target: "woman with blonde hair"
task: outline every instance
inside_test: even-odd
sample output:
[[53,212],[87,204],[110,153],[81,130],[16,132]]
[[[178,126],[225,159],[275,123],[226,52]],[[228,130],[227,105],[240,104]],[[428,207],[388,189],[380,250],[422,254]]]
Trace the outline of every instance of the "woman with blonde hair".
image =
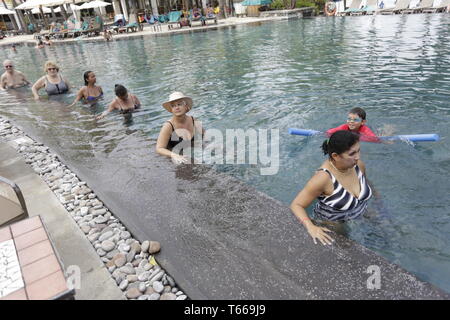
[[191,109],[194,101],[189,97],[180,92],[173,92],[169,97],[169,101],[163,103],[163,107],[172,114],[172,118],[164,123],[160,131],[157,141],[156,151],[158,154],[172,158],[175,163],[187,163],[188,159],[185,154],[184,156],[172,151],[173,148],[184,140],[189,141],[193,144],[196,134],[203,134],[204,130],[203,130],[200,122],[195,120],[193,116],[188,116],[187,114]]
[[68,81],[64,79],[59,72],[59,68],[56,63],[51,61],[47,61],[44,66],[44,71],[46,74],[36,81],[32,88],[33,96],[38,101],[39,97],[38,91],[44,87],[48,96],[61,94],[66,93],[70,90],[70,85]]

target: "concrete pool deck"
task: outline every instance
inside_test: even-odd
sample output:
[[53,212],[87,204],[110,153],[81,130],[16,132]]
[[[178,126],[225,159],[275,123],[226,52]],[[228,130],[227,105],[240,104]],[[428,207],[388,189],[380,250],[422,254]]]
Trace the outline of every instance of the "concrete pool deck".
[[[76,266],[80,268],[80,288],[76,288],[75,299],[80,300],[123,300],[125,297],[114,281],[103,263],[98,256],[91,244],[47,185],[25,162],[17,152],[7,142],[0,142],[0,175],[5,177],[17,183],[23,192],[30,217],[41,215],[56,249],[66,270],[70,266]],[[9,189],[4,189],[2,184],[0,191],[8,193]]]
[[[288,17],[230,17],[230,18],[218,20],[218,24],[209,24],[205,26],[184,27],[179,29],[173,29],[169,30],[167,24],[161,24],[161,30],[157,29],[155,32],[154,27],[146,23],[142,25],[145,27],[141,31],[127,33],[115,34],[113,36],[113,41],[126,39],[137,38],[144,36],[161,36],[173,34],[178,34],[196,32],[204,32],[210,30],[248,24],[273,21],[282,20],[286,20]],[[0,40],[0,46],[9,46],[13,44],[18,44],[23,43],[29,45],[36,45],[36,39],[34,39],[34,35],[17,35],[19,36],[8,37]],[[79,41],[86,42],[90,42],[105,41],[102,35],[100,36],[71,38],[71,39],[52,40],[55,45],[71,43],[78,43]]]

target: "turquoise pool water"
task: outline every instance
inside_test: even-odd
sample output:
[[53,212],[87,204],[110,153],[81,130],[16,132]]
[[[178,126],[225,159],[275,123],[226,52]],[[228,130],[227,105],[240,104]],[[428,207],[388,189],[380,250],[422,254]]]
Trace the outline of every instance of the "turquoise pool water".
[[[288,205],[324,159],[319,148],[323,140],[318,137],[308,138],[287,135],[288,127],[322,130],[342,124],[350,107],[361,106],[368,112],[368,125],[376,131],[389,128],[397,134],[438,133],[442,140],[413,145],[401,142],[390,145],[363,144],[362,152],[369,178],[380,197],[370,203],[370,214],[349,224],[349,236],[423,279],[450,292],[450,199],[449,195],[450,149],[448,142],[450,115],[450,18],[444,14],[422,15],[319,18],[249,25],[220,30],[162,37],[151,37],[105,43],[80,43],[42,49],[20,46],[17,53],[2,49],[0,59],[11,58],[32,82],[42,75],[43,64],[48,58],[60,63],[62,74],[77,87],[81,87],[83,71],[93,70],[105,92],[105,100],[92,108],[79,104],[73,108],[66,107],[74,98],[75,90],[69,95],[48,101],[33,102],[30,91],[23,90],[13,93],[0,93],[0,114],[12,119],[40,136],[44,142],[75,162],[86,163],[94,159],[101,161],[120,161],[142,173],[152,165],[139,160],[149,144],[154,145],[161,125],[170,116],[161,106],[172,91],[182,91],[194,99],[193,115],[202,120],[206,128],[280,129],[280,168],[275,176],[261,176],[259,165],[217,166],[218,170],[227,172]],[[131,123],[123,123],[121,116],[116,114],[96,123],[92,115],[102,111],[113,96],[113,86],[121,82],[143,102],[143,111],[135,114]]]

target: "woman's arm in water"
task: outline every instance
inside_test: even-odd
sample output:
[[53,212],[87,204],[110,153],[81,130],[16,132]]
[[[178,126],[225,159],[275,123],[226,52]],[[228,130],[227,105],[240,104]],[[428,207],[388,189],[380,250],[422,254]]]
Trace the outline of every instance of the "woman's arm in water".
[[70,107],[74,106],[77,102],[84,98],[84,87],[82,87],[78,92],[76,97],[74,101],[68,106]]
[[35,100],[39,100],[39,96],[38,91],[43,88],[45,87],[45,75],[35,82],[35,83],[32,87],[32,92]]
[[334,241],[325,231],[331,232],[327,228],[315,226],[309,218],[307,214],[306,210],[317,197],[324,193],[326,187],[330,180],[328,174],[322,171],[319,171],[313,176],[299,193],[290,205],[291,210],[299,221],[303,224],[313,239],[314,243],[317,243],[316,239],[318,239],[323,245],[330,244]]
[[114,110],[115,108],[116,110],[116,100],[113,100],[109,105],[107,110],[106,110],[101,114],[94,119],[99,120],[103,118],[108,114]]
[[180,163],[186,163],[187,159],[184,157],[178,154],[174,153],[167,149],[168,142],[170,141],[172,133],[172,128],[170,124],[166,122],[162,127],[159,134],[156,147],[156,152],[161,155],[172,158],[175,162]]

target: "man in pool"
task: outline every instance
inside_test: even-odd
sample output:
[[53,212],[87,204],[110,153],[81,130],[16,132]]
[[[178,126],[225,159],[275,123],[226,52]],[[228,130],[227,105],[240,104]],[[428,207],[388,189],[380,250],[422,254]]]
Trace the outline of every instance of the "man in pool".
[[360,135],[360,140],[370,142],[381,142],[380,140],[366,124],[367,123],[366,118],[366,112],[361,108],[357,107],[350,110],[347,117],[347,123],[332,129],[327,130],[326,133],[329,136],[338,131],[344,130],[351,131]]
[[12,61],[10,60],[6,60],[3,62],[3,66],[5,70],[0,79],[1,86],[0,84],[1,89],[5,90],[5,89],[22,87],[31,83],[28,81],[23,73],[14,69],[14,65]]

